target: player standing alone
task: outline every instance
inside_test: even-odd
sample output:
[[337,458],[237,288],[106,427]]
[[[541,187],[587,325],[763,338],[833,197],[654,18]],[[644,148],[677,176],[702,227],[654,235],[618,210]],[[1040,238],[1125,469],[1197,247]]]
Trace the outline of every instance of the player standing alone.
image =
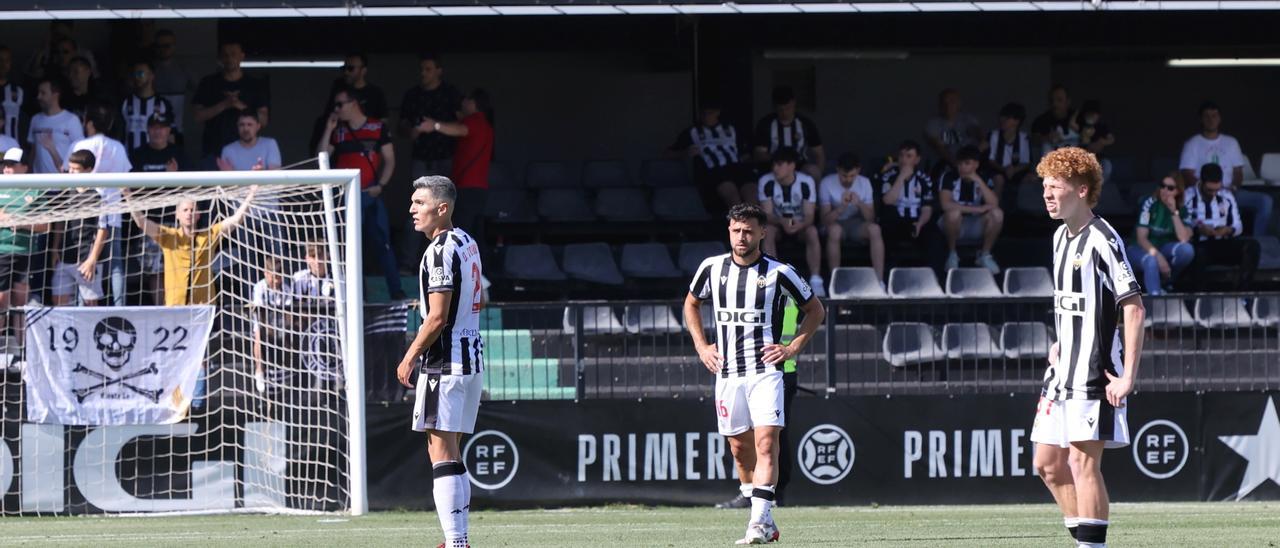
[[1106,221],[1091,212],[1100,194],[1103,173],[1095,156],[1080,148],[1068,147],[1048,153],[1036,168],[1043,181],[1043,197],[1050,217],[1064,221],[1053,237],[1054,310],[1058,341],[1051,349],[1041,397],[1037,407],[1031,440],[1036,443],[1034,465],[1063,513],[1065,526],[1080,547],[1104,547],[1109,519],[1109,499],[1101,472],[1102,450],[1129,445],[1125,401],[1133,390],[1140,360],[1144,314],[1141,291],[1126,256],[1123,241]]
[[[401,384],[412,388],[411,377],[416,368],[418,374],[412,429],[428,432],[428,453],[433,466],[433,496],[446,541],[441,548],[463,548],[469,545],[467,538],[471,491],[469,478],[459,449],[461,435],[474,432],[483,383],[482,369],[483,345],[479,330],[479,317],[483,302],[480,282],[482,273],[477,242],[463,230],[453,227],[451,220],[458,194],[454,184],[444,176],[427,176],[414,180],[410,211],[415,230],[426,235],[431,242],[421,262],[419,275],[420,309],[424,322],[396,371]],[[418,357],[426,354],[420,365]]]
[[[779,435],[785,423],[783,362],[796,357],[825,318],[825,309],[793,267],[763,254],[760,249],[768,217],[757,205],[738,204],[727,214],[731,253],[707,258],[698,268],[684,306],[684,315],[700,359],[706,368],[717,375],[715,405],[719,432],[728,438],[741,483],[742,495],[751,497],[751,512],[746,534],[737,544],[763,544],[780,538],[771,511],[778,474]],[[805,318],[791,344],[780,344],[785,296],[800,304]],[[711,298],[715,317],[716,345],[709,344],[701,327],[700,303]]]

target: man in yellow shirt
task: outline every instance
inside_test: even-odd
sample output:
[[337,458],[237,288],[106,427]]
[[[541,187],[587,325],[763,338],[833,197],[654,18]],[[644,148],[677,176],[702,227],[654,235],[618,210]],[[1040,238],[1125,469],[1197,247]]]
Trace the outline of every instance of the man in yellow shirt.
[[[213,256],[220,241],[242,222],[257,191],[257,185],[250,187],[247,197],[231,216],[202,230],[196,229],[201,215],[194,200],[183,200],[177,206],[175,214],[178,227],[166,227],[149,220],[142,211],[131,211],[132,219],[139,228],[161,248],[163,256],[165,297],[165,306],[176,306],[211,303],[216,295],[216,289],[212,282],[211,267]],[[124,193],[127,200],[132,194],[127,188]]]

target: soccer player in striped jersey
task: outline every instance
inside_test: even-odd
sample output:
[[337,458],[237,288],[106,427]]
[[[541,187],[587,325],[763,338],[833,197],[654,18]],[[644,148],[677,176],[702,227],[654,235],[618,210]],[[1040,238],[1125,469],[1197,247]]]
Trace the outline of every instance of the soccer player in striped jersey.
[[1076,146],[1052,150],[1040,162],[1036,171],[1043,179],[1043,198],[1050,217],[1064,222],[1053,237],[1054,314],[1059,341],[1051,347],[1042,393],[1036,410],[1031,440],[1036,443],[1034,466],[1064,514],[1064,524],[1080,547],[1105,547],[1109,513],[1108,497],[1101,471],[1103,449],[1128,446],[1125,399],[1134,389],[1142,346],[1144,313],[1141,291],[1126,256],[1122,239],[1107,222],[1093,213],[1102,185],[1102,169],[1094,155]]
[[479,316],[483,306],[481,261],[477,242],[468,234],[451,223],[458,192],[453,182],[445,176],[425,176],[414,180],[410,211],[415,230],[424,234],[431,242],[422,259],[419,272],[420,312],[425,321],[397,369],[398,380],[407,387],[416,388],[411,382],[413,371],[418,371],[412,429],[428,432],[428,453],[433,466],[433,496],[446,541],[440,548],[462,548],[468,546],[467,538],[471,491],[470,482],[459,447],[461,435],[474,432],[482,388],[483,341],[479,329]]
[[[763,254],[760,248],[768,218],[757,205],[740,204],[732,208],[727,216],[731,253],[706,258],[697,270],[684,306],[684,315],[702,364],[717,377],[715,407],[719,432],[728,438],[741,483],[742,495],[751,497],[751,512],[745,537],[737,544],[763,544],[780,538],[771,511],[778,474],[779,435],[785,423],[783,363],[799,354],[826,316],[823,305],[793,267]],[[805,319],[789,344],[781,344],[785,297],[799,304]],[[716,344],[709,343],[703,331],[700,312],[702,301],[712,300],[715,322]]]

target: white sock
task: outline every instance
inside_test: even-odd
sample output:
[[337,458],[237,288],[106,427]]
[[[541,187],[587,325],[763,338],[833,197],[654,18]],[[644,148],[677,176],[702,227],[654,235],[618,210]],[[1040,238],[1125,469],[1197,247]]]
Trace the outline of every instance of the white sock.
[[1078,523],[1077,528],[1077,532],[1078,548],[1106,548],[1106,532],[1110,521],[1091,518],[1077,518]]
[[433,467],[433,497],[446,542],[448,548],[463,547],[467,545],[468,513],[466,509],[467,501],[468,481],[465,467],[462,463],[454,461],[436,463]]
[[752,495],[753,486],[749,483],[741,483],[740,486],[740,491],[741,495],[745,498],[750,498]]
[[771,509],[774,498],[774,486],[756,486],[752,491],[751,499],[752,505],[751,511],[750,524],[772,523]]

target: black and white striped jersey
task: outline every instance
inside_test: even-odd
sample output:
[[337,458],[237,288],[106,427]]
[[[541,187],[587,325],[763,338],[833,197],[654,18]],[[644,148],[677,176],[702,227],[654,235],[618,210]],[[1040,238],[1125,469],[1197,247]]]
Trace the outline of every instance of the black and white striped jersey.
[[166,99],[159,95],[154,95],[148,98],[143,98],[136,95],[130,95],[121,103],[121,114],[125,124],[125,146],[131,151],[148,143],[148,120],[153,113],[161,113],[174,114],[173,105]]
[[[918,219],[921,215],[921,209],[926,206],[932,206],[935,198],[933,181],[923,169],[917,167],[911,177],[904,182],[904,187],[896,205],[892,206],[901,218],[911,220]],[[899,174],[899,169],[895,164],[882,174],[882,195],[889,192]]]
[[1054,312],[1060,352],[1057,364],[1049,366],[1045,374],[1042,395],[1053,400],[1103,400],[1108,380],[1104,372],[1119,376],[1123,373],[1123,336],[1121,327],[1119,303],[1126,298],[1140,294],[1141,290],[1126,255],[1124,242],[1110,225],[1100,217],[1095,217],[1078,235],[1070,236],[1065,224],[1058,229],[1053,238]]
[[[969,206],[979,206],[984,204],[983,194],[973,180],[961,177],[958,172],[951,170],[946,170],[940,178],[939,193],[950,193],[954,202],[960,205]],[[983,178],[988,188],[994,190],[995,186],[992,178]]]
[[738,132],[734,126],[722,123],[711,127],[700,124],[692,126],[679,134],[671,148],[674,152],[687,150],[691,146],[698,147],[698,160],[707,170],[737,164],[740,159],[740,142]]
[[481,372],[483,359],[483,342],[480,330],[480,313],[483,305],[481,280],[482,270],[478,244],[472,237],[460,228],[453,228],[436,236],[432,241],[422,259],[419,272],[420,309],[423,319],[429,315],[429,293],[445,292],[450,293],[450,305],[444,328],[434,344],[427,349],[423,363],[424,368],[433,372],[438,369],[443,375],[469,375]]
[[1197,240],[1204,241],[1219,239],[1226,239],[1241,235],[1243,231],[1243,226],[1237,202],[1231,192],[1227,190],[1220,190],[1213,198],[1209,199],[1189,189],[1185,202],[1194,224],[1202,224],[1214,228],[1229,226],[1233,228],[1232,234],[1220,237],[1211,237],[1200,234],[1197,230],[1195,235]]
[[785,185],[777,181],[772,172],[768,172],[759,179],[758,186],[758,199],[760,203],[769,202],[773,204],[774,211],[779,217],[788,218],[803,218],[803,207],[806,202],[816,204],[817,194],[817,185],[811,176],[797,171],[794,175],[794,181],[789,185]]
[[1002,168],[1017,164],[1029,164],[1031,160],[1031,148],[1027,132],[1019,131],[1012,142],[1004,142],[1000,129],[995,129],[988,133],[989,160],[997,166]]
[[768,366],[763,360],[764,346],[780,342],[781,336],[786,296],[798,304],[808,302],[813,296],[813,291],[792,266],[762,254],[760,258],[750,265],[742,266],[735,263],[731,253],[707,258],[701,263],[690,287],[690,293],[699,300],[712,300],[717,348],[723,358],[720,376],[724,378],[748,377],[782,370],[783,362]]
[[26,100],[26,90],[14,81],[10,81],[0,87],[0,113],[4,118],[4,134],[15,140],[22,141],[22,135],[20,125],[22,110]]
[[767,148],[770,155],[776,153],[779,148],[786,147],[793,149],[797,152],[802,163],[809,161],[808,152],[809,148],[822,146],[822,139],[815,123],[806,117],[797,115],[788,125],[780,122],[775,114],[771,114],[761,119],[756,128],[756,145]]

